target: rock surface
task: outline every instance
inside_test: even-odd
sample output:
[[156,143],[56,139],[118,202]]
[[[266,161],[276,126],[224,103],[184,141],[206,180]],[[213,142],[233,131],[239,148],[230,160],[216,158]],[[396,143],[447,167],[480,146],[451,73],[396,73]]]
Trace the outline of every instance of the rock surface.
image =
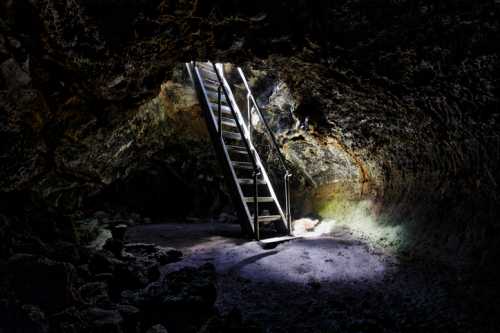
[[[151,254],[126,254],[126,244],[105,229],[168,217],[173,218],[223,216],[232,210],[197,104],[181,64],[192,59],[210,59],[244,66],[294,173],[294,213],[332,219],[372,231],[373,236],[399,249],[403,255],[417,253],[444,258],[473,272],[478,294],[485,299],[498,300],[496,289],[499,225],[498,167],[499,163],[499,6],[497,1],[392,1],[388,0],[296,1],[98,1],[17,0],[0,2],[0,263],[1,307],[15,319],[22,318],[32,330],[61,332],[101,330],[100,325],[115,332],[135,323],[133,308],[118,309],[124,289],[138,294],[159,278],[158,265],[179,259],[178,254],[156,250]],[[358,331],[375,327],[368,314],[362,321],[345,326],[332,322],[331,331]],[[359,309],[333,313],[334,318],[349,316]],[[180,295],[189,294],[186,286],[178,285]],[[84,326],[84,318],[90,318],[93,328]],[[157,323],[150,319],[143,331]],[[198,295],[190,299],[199,306]]]

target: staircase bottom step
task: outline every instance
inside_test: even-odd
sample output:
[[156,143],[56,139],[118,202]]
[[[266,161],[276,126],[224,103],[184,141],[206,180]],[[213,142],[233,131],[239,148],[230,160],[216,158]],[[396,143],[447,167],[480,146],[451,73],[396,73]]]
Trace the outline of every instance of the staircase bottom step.
[[[262,215],[258,216],[258,222],[263,223],[267,223],[279,220],[282,218],[281,215]],[[254,216],[252,216],[252,221],[254,221]]]
[[283,236],[270,238],[264,239],[259,241],[259,244],[265,249],[269,249],[273,248],[282,243],[285,242],[297,239],[300,239],[301,237],[286,235],[288,236]]

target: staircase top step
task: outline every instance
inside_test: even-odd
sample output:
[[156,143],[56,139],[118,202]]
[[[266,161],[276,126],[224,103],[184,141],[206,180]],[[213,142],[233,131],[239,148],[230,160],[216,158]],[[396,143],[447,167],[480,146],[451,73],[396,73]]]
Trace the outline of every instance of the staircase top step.
[[218,83],[218,77],[216,73],[215,73],[213,69],[204,68],[202,67],[198,67],[205,76],[205,78],[208,78],[213,80],[217,80]]
[[[238,181],[240,184],[245,185],[253,185],[254,183],[254,179],[250,178],[239,178]],[[262,185],[266,184],[265,180],[261,179],[257,179],[257,183],[260,185]]]
[[[274,202],[274,201],[273,197],[257,197],[257,202],[261,203],[266,202]],[[245,197],[245,202],[249,203],[253,203],[254,201],[254,197]]]
[[213,64],[209,62],[198,62],[197,61],[196,66],[201,67],[213,69]]

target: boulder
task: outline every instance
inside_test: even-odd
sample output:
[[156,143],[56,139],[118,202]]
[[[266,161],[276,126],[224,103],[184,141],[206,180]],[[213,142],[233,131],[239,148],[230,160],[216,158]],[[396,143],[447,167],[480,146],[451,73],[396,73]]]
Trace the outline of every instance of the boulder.
[[123,251],[124,245],[122,240],[118,240],[114,238],[109,238],[106,242],[103,247],[103,249],[109,251],[115,255],[116,257],[121,258],[123,255]]
[[173,272],[166,275],[166,279],[168,287],[168,292],[163,301],[164,306],[172,310],[179,311],[185,311],[204,310],[211,309],[216,300],[215,269],[212,264],[205,264],[199,268],[185,267],[178,271]]
[[0,258],[3,258],[9,255],[10,249],[10,240],[11,236],[10,231],[10,223],[9,219],[5,216],[0,214]]
[[45,333],[49,332],[49,325],[45,313],[37,306],[30,304],[26,304],[22,305],[15,302],[10,302],[5,299],[0,299],[0,332],[13,332],[36,333]]
[[70,242],[60,241],[55,243],[50,255],[51,258],[58,261],[68,262],[72,263],[76,263],[80,262],[80,254],[79,249],[77,245]]
[[124,304],[120,304],[116,307],[124,321],[123,324],[124,332],[136,333],[140,331],[140,322],[142,318],[140,309],[136,307],[130,305]]
[[16,295],[23,303],[32,304],[39,306],[48,313],[52,313],[56,311],[61,310],[75,303],[75,293],[73,283],[76,275],[74,266],[68,263],[54,261],[44,257],[26,254],[17,254],[9,258],[8,265],[10,278],[10,282]]
[[158,246],[154,244],[144,243],[129,243],[125,245],[125,250],[129,253],[142,257],[146,257],[151,260],[155,260],[162,265],[164,265],[182,260],[182,252],[177,250],[173,248]]
[[6,86],[12,89],[27,87],[31,82],[31,78],[27,70],[26,66],[22,66],[17,63],[12,57],[2,63],[0,66],[0,73],[3,78],[4,82],[6,82]]
[[122,326],[124,322],[122,316],[118,310],[110,310],[99,308],[90,308],[82,312],[82,317],[87,326],[88,332],[97,333],[123,333]]
[[125,234],[127,230],[128,226],[125,224],[119,224],[115,226],[111,229],[113,239],[123,242],[125,237]]
[[104,250],[100,251],[94,253],[91,258],[89,263],[89,267],[91,271],[95,274],[104,273],[114,273],[117,267],[121,267],[126,265],[126,263],[120,260],[116,259],[112,253],[108,251]]
[[44,312],[38,307],[30,304],[25,305],[21,306],[21,317],[20,324],[23,326],[19,327],[20,331],[28,333],[49,333],[49,327],[47,319]]
[[164,324],[174,331],[196,331],[213,313],[213,306],[216,299],[215,270],[212,264],[206,264],[198,268],[192,267],[183,268],[178,271],[167,274],[163,280],[151,283],[143,289],[137,290],[127,290],[121,293],[122,301],[126,303],[140,308],[143,313],[143,323],[152,325],[156,323]]
[[91,282],[83,285],[78,289],[82,301],[92,305],[101,304],[104,302],[109,302],[108,288],[108,284],[104,282]]
[[145,333],[168,333],[167,329],[162,325],[160,324],[158,324],[153,326]]

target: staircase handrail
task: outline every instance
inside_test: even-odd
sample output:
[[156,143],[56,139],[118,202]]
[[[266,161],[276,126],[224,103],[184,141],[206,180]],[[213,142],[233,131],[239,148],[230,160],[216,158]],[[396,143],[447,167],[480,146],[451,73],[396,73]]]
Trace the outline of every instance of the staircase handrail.
[[286,174],[291,175],[286,164],[285,159],[281,151],[278,146],[276,138],[269,125],[267,121],[263,115],[256,101],[250,88],[247,80],[241,68],[239,66],[237,69],[243,82],[247,92],[247,96],[251,99],[253,105],[257,111],[257,113],[264,124],[268,135],[270,136],[273,147],[278,153],[279,160],[285,170]]

